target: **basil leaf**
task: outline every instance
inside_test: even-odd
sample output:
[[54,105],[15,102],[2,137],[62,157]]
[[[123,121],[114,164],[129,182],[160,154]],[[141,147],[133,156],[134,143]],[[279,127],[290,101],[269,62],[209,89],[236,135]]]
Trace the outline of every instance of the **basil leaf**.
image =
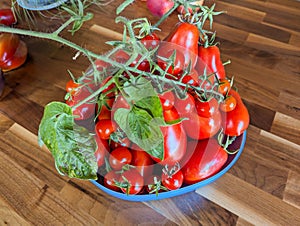
[[56,168],[60,174],[65,175],[65,174],[72,178],[87,179],[97,179],[97,170],[98,168],[96,158],[94,155],[97,147],[95,140],[88,130],[83,127],[79,126],[74,122],[74,118],[72,114],[72,109],[66,104],[59,102],[52,102],[46,106],[43,117],[41,121],[38,133],[39,144],[41,145],[45,144],[50,151],[55,161]]

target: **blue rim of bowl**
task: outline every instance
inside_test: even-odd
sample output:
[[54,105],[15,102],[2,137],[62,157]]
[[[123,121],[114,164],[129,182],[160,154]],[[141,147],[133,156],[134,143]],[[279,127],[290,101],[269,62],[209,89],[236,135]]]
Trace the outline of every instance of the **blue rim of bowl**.
[[157,200],[174,197],[177,196],[181,195],[194,191],[199,188],[209,184],[213,182],[219,178],[227,172],[236,162],[239,158],[244,148],[246,140],[247,131],[244,131],[242,141],[240,147],[240,149],[235,155],[228,165],[219,171],[219,172],[212,176],[204,180],[194,184],[190,185],[188,185],[177,190],[175,190],[159,193],[158,195],[154,194],[129,195],[119,192],[113,191],[105,187],[94,180],[91,180],[92,183],[100,189],[112,196],[123,200],[137,202],[141,202]]
[[27,1],[21,0],[17,0],[17,2],[22,8],[30,10],[47,10],[55,8],[67,1],[68,0],[64,0],[46,1],[35,0],[41,2],[31,3]]

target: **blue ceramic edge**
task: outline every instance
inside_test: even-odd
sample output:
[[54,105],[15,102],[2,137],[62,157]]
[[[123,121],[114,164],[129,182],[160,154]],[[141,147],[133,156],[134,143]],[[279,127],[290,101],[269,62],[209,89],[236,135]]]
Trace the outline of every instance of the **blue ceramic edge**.
[[220,171],[211,177],[197,183],[181,188],[177,190],[170,191],[159,193],[158,195],[154,194],[134,195],[128,195],[119,192],[113,191],[105,187],[94,180],[90,180],[94,185],[108,194],[112,196],[123,200],[137,202],[143,202],[150,201],[159,200],[172,197],[181,195],[194,191],[199,188],[209,184],[213,182],[219,178],[227,172],[236,162],[239,158],[244,148],[246,140],[247,131],[244,131],[240,149],[229,164],[224,168]]

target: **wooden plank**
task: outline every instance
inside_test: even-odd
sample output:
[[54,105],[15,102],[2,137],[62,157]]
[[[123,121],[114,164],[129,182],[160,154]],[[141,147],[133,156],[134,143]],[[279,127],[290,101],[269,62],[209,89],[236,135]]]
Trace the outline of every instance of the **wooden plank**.
[[226,174],[221,178],[210,185],[197,189],[196,192],[204,197],[229,210],[238,216],[255,225],[300,225],[300,209],[284,202],[280,199],[269,194],[261,190],[230,174]]

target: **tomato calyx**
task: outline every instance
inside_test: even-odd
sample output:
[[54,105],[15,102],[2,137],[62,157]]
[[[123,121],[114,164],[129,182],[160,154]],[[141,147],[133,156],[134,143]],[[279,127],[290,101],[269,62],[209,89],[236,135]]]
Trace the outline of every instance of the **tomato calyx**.
[[180,170],[181,168],[180,164],[177,161],[169,170],[169,165],[167,164],[163,167],[162,172],[164,174],[169,178],[170,178]]
[[229,148],[231,144],[232,145],[237,138],[236,136],[229,136],[224,134],[222,128],[217,136],[217,140],[219,144],[229,155],[233,155],[237,153],[240,149],[240,148],[234,150],[230,150]]

